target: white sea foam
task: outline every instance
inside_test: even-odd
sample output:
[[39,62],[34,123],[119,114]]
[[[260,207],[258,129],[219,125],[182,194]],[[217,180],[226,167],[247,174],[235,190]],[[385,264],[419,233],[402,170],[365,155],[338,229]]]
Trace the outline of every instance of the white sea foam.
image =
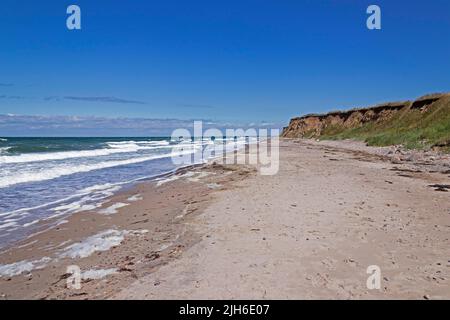
[[128,231],[125,230],[121,231],[110,229],[89,237],[78,243],[73,244],[63,249],[61,257],[80,258],[84,258],[89,256],[95,252],[100,251],[106,251],[115,246],[120,245]]
[[20,155],[14,156],[0,156],[0,163],[19,163],[36,162],[54,160],[62,160],[76,158],[84,158],[105,156],[116,153],[124,153],[135,152],[142,148],[136,146],[127,146],[126,148],[96,149],[91,150],[69,151],[56,152],[34,153],[25,153]]
[[[8,212],[0,213],[0,217],[6,216],[7,217],[11,217],[19,215],[22,216],[30,214],[26,211],[36,210],[35,209],[43,208],[62,203],[74,198],[80,197],[84,195],[88,195],[97,191],[98,191],[106,197],[113,195],[113,193],[121,188],[120,185],[130,183],[135,181],[133,180],[129,181],[118,183],[114,184],[108,183],[101,185],[95,185],[81,190],[75,194],[58,200],[46,203],[33,207],[27,208],[23,208]],[[59,210],[55,208],[54,210]]]
[[99,213],[107,215],[116,214],[118,209],[122,208],[123,207],[130,205],[126,203],[117,202],[119,203],[116,203],[107,208],[100,210],[99,209]]
[[95,280],[101,279],[107,276],[112,274],[117,273],[118,269],[116,268],[111,268],[109,269],[90,269],[83,272],[81,274],[82,279],[86,279]]
[[129,140],[127,141],[110,141],[106,143],[111,144],[121,145],[132,144],[151,145],[169,145],[170,143],[166,140],[153,141],[149,140],[143,140],[137,141],[133,140]]
[[151,141],[143,142],[143,144],[156,145],[166,146],[170,144],[170,142],[165,140],[160,140],[162,141]]
[[104,203],[104,201],[100,201],[113,195],[117,191],[121,189],[121,185],[114,185],[109,183],[102,185],[95,185],[84,189],[79,192],[81,197],[82,193],[83,194],[87,194],[76,201],[75,201],[52,208],[52,211],[55,211],[59,213],[76,213],[80,212],[93,210],[101,207]]
[[170,144],[169,142],[164,140],[160,141],[136,141],[130,140],[132,141],[123,141],[115,142],[113,141],[105,143],[111,148],[117,149],[124,148],[135,148],[139,150],[142,149],[146,150],[147,149],[149,150],[163,148],[167,148]]
[[[138,178],[113,184],[109,183],[98,185],[91,186],[81,190],[75,194],[65,198],[50,202],[39,205],[34,207],[17,209],[17,210],[1,213],[0,212],[0,217],[7,217],[24,216],[29,215],[29,211],[33,210],[52,206],[57,204],[66,202],[74,198],[83,197],[81,196],[86,195],[90,198],[84,198],[82,199],[94,200],[98,200],[112,196],[116,191],[120,190],[121,186],[127,184],[143,179],[148,179],[154,176],[144,176]],[[67,204],[66,208],[70,214],[72,208],[78,208],[77,204],[82,200],[76,201],[74,205]],[[64,209],[65,204],[57,208],[53,208],[53,211]],[[99,203],[100,207],[103,203]],[[94,192],[96,194],[91,196]],[[100,193],[101,197],[99,195]]]
[[15,227],[17,226],[17,222],[15,221],[11,221],[11,220],[9,221],[5,220],[1,222],[5,222],[1,224],[0,225],[0,230],[3,229],[10,229],[11,227]]
[[80,212],[93,210],[99,208],[97,207],[101,207],[102,203],[87,204],[83,204],[83,200],[79,201],[57,207],[52,209],[52,211],[56,211],[59,213],[58,216],[62,213],[66,214],[71,213],[78,213]]
[[120,230],[110,229],[89,237],[80,242],[71,245],[63,249],[59,257],[79,258],[83,258],[87,257],[91,255],[95,252],[102,251],[106,251],[113,247],[121,244],[125,237],[125,236],[130,235],[139,236],[148,233],[148,230],[144,229],[140,230]]
[[8,139],[2,138],[0,138],[0,141],[4,142],[8,141]]
[[[165,148],[171,144],[167,141],[164,140],[160,141],[120,141],[116,142],[112,141],[105,144],[109,147],[89,150],[69,151],[37,153],[30,153],[11,156],[0,156],[0,164],[36,162],[54,160],[61,160],[73,158],[79,158],[96,157],[119,153],[129,153],[141,150],[151,150]],[[7,151],[11,147],[0,148],[0,155],[3,151]]]
[[28,273],[36,269],[40,269],[44,268],[51,259],[48,257],[43,257],[42,259],[38,260],[31,261],[25,260],[5,265],[0,265],[0,277],[4,276],[9,277],[19,275],[26,272]]
[[191,171],[190,171],[183,174],[175,174],[170,176],[166,178],[163,178],[157,179],[157,187],[169,182],[175,181],[182,178],[187,178],[191,177],[195,175],[195,173]]
[[34,241],[29,242],[25,244],[17,246],[16,248],[24,248],[29,246],[38,242],[38,240],[34,240]]
[[61,220],[55,225],[57,226],[68,223],[70,221],[66,220]]
[[41,221],[39,220],[41,219],[37,219],[35,220],[34,220],[31,222],[23,224],[23,227],[28,227],[32,225],[36,224]]
[[108,161],[94,164],[70,165],[62,165],[53,167],[46,170],[40,170],[28,172],[22,172],[10,175],[1,179],[0,182],[0,188],[4,188],[13,185],[21,183],[49,180],[72,174],[86,172],[119,166],[138,163],[158,159],[194,153],[191,151],[181,151],[181,152],[133,158],[124,160]]
[[135,194],[137,195],[134,195],[128,198],[127,201],[134,202],[138,201],[143,200],[143,197],[139,194]]
[[87,194],[94,192],[101,191],[106,191],[108,192],[114,189],[118,187],[119,184],[115,184],[107,183],[106,184],[96,185],[91,186],[83,189],[79,192],[82,194],[88,193]]

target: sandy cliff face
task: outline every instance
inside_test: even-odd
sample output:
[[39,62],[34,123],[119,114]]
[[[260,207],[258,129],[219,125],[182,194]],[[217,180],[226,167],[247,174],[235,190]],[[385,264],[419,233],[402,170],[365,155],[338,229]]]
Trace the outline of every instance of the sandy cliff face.
[[324,114],[310,114],[300,117],[293,118],[287,127],[283,128],[281,136],[288,138],[315,138],[319,137],[328,129],[333,128],[334,131],[345,130],[360,127],[370,122],[378,124],[384,122],[386,122],[399,112],[410,110],[416,110],[425,111],[440,99],[449,98],[450,94],[434,94],[422,97],[414,101],[392,102],[365,108],[359,108],[346,111],[337,111]]

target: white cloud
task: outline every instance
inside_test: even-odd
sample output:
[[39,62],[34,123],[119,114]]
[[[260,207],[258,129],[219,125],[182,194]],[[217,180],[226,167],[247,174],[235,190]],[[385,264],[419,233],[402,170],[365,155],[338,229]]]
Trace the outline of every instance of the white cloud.
[[[192,129],[194,120],[166,119],[134,118],[113,118],[81,116],[42,116],[26,115],[0,114],[0,135],[3,136],[170,136],[174,129],[181,128]],[[246,128],[250,127],[259,128],[281,128],[283,124],[278,124],[264,122],[258,123],[237,123],[204,120],[203,125],[204,129],[213,127],[221,129],[232,128]]]

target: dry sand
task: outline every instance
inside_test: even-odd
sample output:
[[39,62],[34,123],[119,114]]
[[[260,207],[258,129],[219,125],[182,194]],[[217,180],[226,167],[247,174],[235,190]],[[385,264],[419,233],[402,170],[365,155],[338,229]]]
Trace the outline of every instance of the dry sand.
[[[0,279],[0,292],[3,298],[148,299],[290,299],[435,299],[450,298],[450,194],[445,187],[431,188],[431,184],[449,184],[450,180],[445,158],[440,170],[430,170],[430,164],[423,161],[404,161],[374,148],[369,148],[353,143],[331,143],[300,140],[283,141],[280,148],[280,171],[274,176],[261,176],[252,167],[211,165],[179,173],[162,184],[144,183],[113,197],[102,209],[107,211],[113,204],[126,203],[124,207],[116,206],[116,213],[85,212],[73,215],[63,226],[36,235],[0,254],[0,265],[21,261],[38,261],[44,257],[49,257],[42,269]],[[105,230],[115,230],[117,241],[109,250],[95,252],[84,258],[70,258],[67,248]],[[116,270],[100,279],[85,279],[80,290],[66,289],[66,266],[75,263],[83,270]],[[381,268],[381,290],[370,290],[366,288],[367,268],[372,264]],[[137,201],[128,201],[133,195]]]

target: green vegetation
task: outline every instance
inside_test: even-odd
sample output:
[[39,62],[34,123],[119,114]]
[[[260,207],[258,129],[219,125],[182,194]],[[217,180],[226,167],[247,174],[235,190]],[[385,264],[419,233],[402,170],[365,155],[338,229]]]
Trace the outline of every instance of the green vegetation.
[[423,110],[417,109],[404,108],[394,114],[389,118],[385,120],[367,122],[356,128],[345,128],[342,126],[332,126],[328,127],[322,132],[321,139],[354,139],[366,141],[369,145],[380,146],[384,146],[401,144],[410,149],[427,149],[435,146],[450,150],[450,96],[446,96],[434,102]]

